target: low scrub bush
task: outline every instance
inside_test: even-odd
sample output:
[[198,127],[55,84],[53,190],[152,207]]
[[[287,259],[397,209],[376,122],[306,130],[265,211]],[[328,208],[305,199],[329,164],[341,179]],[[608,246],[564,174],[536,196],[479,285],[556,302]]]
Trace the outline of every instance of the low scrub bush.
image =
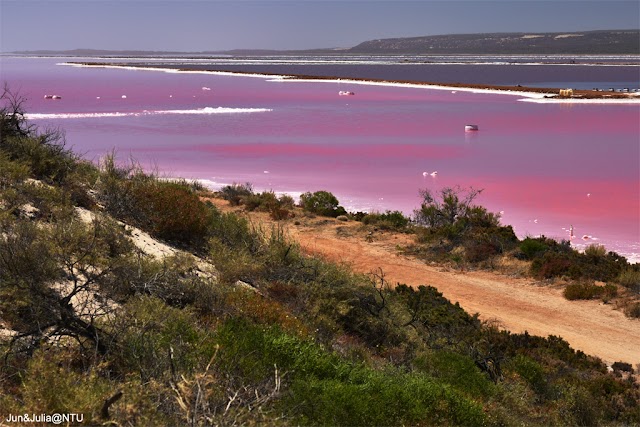
[[526,237],[520,244],[519,248],[522,253],[524,258],[530,260],[538,257],[543,255],[550,247],[546,244],[546,238],[534,238]]
[[486,418],[480,405],[454,390],[428,376],[417,374],[410,375],[392,371],[380,372],[364,370],[345,381],[328,378],[312,378],[296,381],[292,384],[290,396],[284,401],[299,413],[302,424],[323,425],[371,426],[386,425],[453,425],[480,426],[486,424]]
[[403,212],[397,211],[387,211],[384,213],[370,213],[364,216],[361,220],[364,225],[373,225],[384,230],[405,230],[410,223],[410,219],[404,216]]
[[123,306],[109,326],[113,331],[113,335],[119,337],[113,357],[120,371],[137,374],[143,382],[153,379],[169,379],[172,375],[190,373],[210,360],[215,351],[214,344],[207,331],[200,328],[194,315],[190,310],[173,308],[168,306],[158,299],[149,297],[141,297],[133,299]]
[[631,303],[627,305],[624,311],[625,315],[631,318],[640,318],[640,302],[634,302],[636,303]]
[[567,285],[563,293],[566,299],[572,300],[583,299],[611,298],[617,296],[617,288],[613,285],[609,285],[599,286],[592,283],[578,283]]
[[[573,264],[569,258],[571,256],[560,253],[550,252],[546,252],[542,257],[534,259],[531,265],[531,271],[534,276],[540,278],[547,278],[557,277],[565,275],[570,275],[570,268]],[[579,270],[573,269],[571,272],[575,278],[579,277]]]
[[261,193],[253,194],[246,196],[241,203],[245,205],[246,209],[250,211],[261,211],[268,212],[273,220],[282,220],[294,217],[292,210],[294,207],[294,201],[291,196],[285,195],[278,197],[271,191],[266,191]]
[[617,361],[619,362],[614,362],[612,365],[612,369],[615,371],[623,372],[627,372],[633,374],[634,370],[631,364],[629,363],[623,362]]
[[428,374],[443,382],[455,387],[458,391],[476,399],[492,395],[496,392],[496,388],[491,380],[479,369],[471,358],[465,355],[449,351],[442,350],[429,353],[418,356],[413,362],[413,366],[420,371]]
[[466,242],[465,247],[465,259],[470,262],[475,263],[484,261],[502,252],[501,247],[497,244],[492,242],[488,236],[479,236],[478,238]]
[[4,190],[22,182],[30,176],[30,168],[27,162],[23,160],[11,160],[8,153],[0,148],[0,190]]
[[448,258],[447,254],[463,249],[466,262],[479,262],[484,261],[513,248],[517,245],[518,239],[510,226],[500,226],[500,215],[489,212],[486,208],[472,204],[473,200],[480,194],[481,190],[454,188],[442,188],[437,194],[427,190],[422,190],[420,194],[423,200],[420,209],[415,211],[415,222],[423,227],[417,231],[419,242],[430,245],[430,250],[436,258],[444,259]]
[[300,206],[306,211],[319,215],[331,217],[336,217],[340,215],[346,215],[347,213],[343,207],[339,205],[338,199],[331,193],[327,191],[317,191],[313,193],[308,192],[304,193],[300,196]]
[[251,183],[247,183],[241,184],[233,183],[232,185],[228,185],[224,187],[219,191],[223,199],[228,201],[233,206],[237,206],[243,203],[245,199],[253,195],[253,188]]
[[207,207],[191,189],[180,184],[169,182],[158,181],[150,184],[137,186],[133,192],[134,202],[136,209],[137,217],[132,219],[139,221],[156,236],[171,241],[192,245],[202,244],[206,239],[210,217],[210,212]]
[[375,371],[360,364],[347,362],[317,345],[281,332],[275,328],[258,327],[238,320],[228,321],[219,331],[218,340],[223,351],[221,366],[234,371],[243,378],[258,381],[273,374],[274,366],[286,373],[290,387],[277,406],[283,411],[294,414],[299,423],[317,425],[366,425],[429,424],[481,425],[486,421],[481,406],[457,392],[425,375],[417,374],[408,374],[393,370]]
[[211,209],[201,201],[191,186],[187,183],[158,180],[155,175],[145,173],[137,163],[133,162],[123,165],[117,165],[114,152],[112,153],[103,159],[99,187],[100,199],[111,214],[120,219],[131,223],[160,238],[194,247],[202,246],[206,240],[212,214]]
[[621,273],[620,274],[617,279],[618,283],[636,293],[640,294],[640,270],[628,268]]
[[603,245],[597,244],[592,244],[585,248],[584,253],[587,257],[594,259],[603,258],[605,257],[607,253],[606,249]]
[[30,361],[24,376],[24,380],[19,388],[20,398],[12,402],[6,402],[3,410],[17,414],[37,414],[72,413],[84,415],[84,423],[98,423],[101,404],[112,392],[111,384],[99,375],[96,369],[84,372],[73,365],[73,355],[66,352],[54,351],[47,352],[43,349],[37,352]]
[[574,280],[583,279],[602,281],[614,281],[628,265],[627,259],[612,252],[607,252],[602,245],[590,245],[583,254],[573,249],[569,241],[556,241],[543,236],[535,239],[527,238],[520,245],[520,258],[533,260],[530,270],[532,275],[539,278],[549,278],[565,276]]
[[543,368],[538,362],[524,355],[517,355],[510,363],[513,370],[524,379],[540,399],[544,400],[550,397],[550,386]]

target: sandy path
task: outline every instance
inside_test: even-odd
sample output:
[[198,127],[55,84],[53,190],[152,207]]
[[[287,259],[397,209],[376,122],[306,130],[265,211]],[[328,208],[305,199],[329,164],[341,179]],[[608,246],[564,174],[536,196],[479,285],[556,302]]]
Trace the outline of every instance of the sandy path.
[[[559,288],[537,285],[530,279],[517,279],[489,272],[458,272],[444,271],[414,258],[398,254],[395,246],[408,243],[411,237],[391,233],[375,234],[372,241],[368,241],[363,234],[357,232],[359,223],[315,220],[313,225],[304,220],[300,226],[287,221],[286,228],[293,239],[297,241],[306,252],[323,256],[332,261],[348,263],[356,272],[368,273],[381,268],[390,284],[402,283],[413,286],[430,285],[435,287],[453,302],[457,302],[470,313],[479,313],[482,319],[498,321],[501,326],[513,332],[528,332],[539,336],[557,335],[568,341],[574,348],[599,357],[609,364],[616,361],[624,361],[635,365],[640,363],[640,321],[626,318],[623,313],[599,301],[567,301]],[[265,214],[251,214],[252,220],[262,223],[268,221]]]

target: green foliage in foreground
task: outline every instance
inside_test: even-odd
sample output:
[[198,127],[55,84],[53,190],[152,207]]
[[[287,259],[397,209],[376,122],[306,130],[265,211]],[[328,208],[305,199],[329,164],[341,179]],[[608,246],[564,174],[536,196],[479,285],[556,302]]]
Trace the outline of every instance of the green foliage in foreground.
[[[258,230],[242,217],[222,213],[199,200],[196,188],[185,183],[164,182],[132,165],[119,166],[108,156],[100,169],[79,161],[52,139],[39,139],[15,111],[3,110],[0,155],[0,307],[2,326],[12,334],[0,334],[0,408],[9,413],[83,412],[87,424],[150,425],[471,425],[634,425],[640,423],[640,392],[634,378],[609,374],[601,361],[575,351],[562,338],[512,334],[488,325],[449,301],[433,287],[389,286],[382,271],[356,276],[345,267],[307,256],[278,229]],[[427,236],[454,242],[452,230],[493,240],[495,232],[508,242],[508,230],[500,229],[485,211],[472,209]],[[158,259],[145,254],[132,243],[127,227],[114,220],[113,216],[198,253],[199,259],[185,252]],[[635,286],[636,270],[627,267],[616,273],[630,289]],[[605,266],[610,255],[596,249],[584,254]],[[545,241],[526,257],[555,252]],[[104,402],[121,390],[124,396],[105,409]],[[211,261],[216,267],[215,276],[201,265]],[[259,202],[273,200],[270,195],[262,195]],[[33,156],[23,149],[36,146]],[[23,137],[31,142],[23,146],[18,143]],[[163,206],[175,198],[175,206]]]
[[350,363],[312,343],[284,334],[273,328],[257,328],[243,321],[233,320],[218,331],[226,366],[239,372],[240,376],[258,381],[272,373],[275,367],[286,373],[285,380],[291,385],[280,404],[282,408],[293,408],[301,424],[309,425],[384,425],[428,422],[438,424],[449,421],[457,425],[484,425],[486,419],[482,407],[455,390],[426,375],[405,373],[392,368],[382,371],[371,369],[360,363]]

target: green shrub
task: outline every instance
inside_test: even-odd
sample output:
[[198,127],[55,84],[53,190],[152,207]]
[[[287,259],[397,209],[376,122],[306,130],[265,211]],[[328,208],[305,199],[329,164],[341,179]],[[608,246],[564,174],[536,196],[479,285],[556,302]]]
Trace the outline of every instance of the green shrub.
[[121,371],[138,374],[142,382],[152,379],[166,379],[173,375],[190,373],[198,367],[204,366],[211,358],[214,353],[214,343],[208,332],[198,327],[194,314],[190,310],[173,308],[168,306],[158,299],[150,297],[133,298],[121,308],[109,326],[113,331],[113,335],[119,337],[113,357]]
[[542,366],[537,362],[529,357],[522,355],[517,355],[511,362],[512,368],[525,380],[540,399],[544,400],[550,397],[550,387],[546,375]]
[[269,211],[278,205],[278,201],[277,197],[274,192],[270,191],[266,191],[261,193],[254,193],[246,196],[242,202],[248,211],[253,211],[257,210],[262,211]]
[[191,185],[177,181],[162,181],[152,174],[145,173],[139,165],[133,161],[128,164],[118,165],[115,159],[115,154],[111,153],[102,160],[102,168],[99,184],[99,198],[109,212],[117,218],[137,226],[160,238],[174,242],[199,247],[206,241],[212,214],[210,208],[201,201]]
[[519,247],[525,258],[529,260],[536,258],[543,255],[549,248],[545,242],[546,239],[542,238],[531,238],[527,237],[521,242]]
[[139,221],[156,236],[171,241],[192,245],[202,244],[205,240],[210,222],[210,212],[206,205],[188,188],[180,184],[159,181],[148,185],[141,185],[136,187],[133,192],[134,201],[138,217],[133,219]]
[[57,351],[38,351],[30,361],[24,376],[24,380],[20,387],[21,403],[15,402],[12,408],[2,408],[15,413],[41,414],[68,413],[84,414],[84,423],[90,423],[99,421],[99,411],[102,403],[113,391],[108,381],[101,377],[97,371],[93,369],[85,373],[74,368],[73,361],[68,353]]
[[626,307],[624,311],[626,316],[627,316],[631,318],[640,318],[640,302],[635,302],[637,303],[632,303],[626,306]]
[[594,299],[603,297],[610,298],[617,296],[617,288],[613,285],[598,286],[592,283],[577,283],[567,285],[563,293],[566,299],[572,300],[583,299]]
[[25,161],[15,160],[11,160],[8,153],[3,150],[0,153],[0,190],[8,188],[17,184],[18,183],[23,181],[29,177],[30,171],[30,167]]
[[614,362],[612,365],[612,369],[615,371],[623,372],[627,372],[633,374],[634,370],[631,364],[629,363],[618,361],[619,362]]
[[500,253],[501,251],[501,247],[495,244],[486,236],[482,236],[465,243],[465,259],[470,262],[474,263],[486,260]]
[[223,354],[221,363],[224,370],[231,370],[241,377],[256,382],[273,375],[274,365],[286,373],[291,386],[277,406],[284,412],[296,415],[300,423],[318,425],[360,425],[433,424],[482,425],[486,420],[481,407],[461,394],[425,375],[402,373],[394,370],[376,371],[358,364],[348,363],[317,345],[283,333],[274,328],[257,327],[239,320],[227,321],[219,330],[218,338]]
[[453,304],[442,295],[436,288],[429,286],[421,286],[415,289],[403,284],[395,287],[395,292],[399,297],[401,302],[406,308],[411,316],[410,323],[421,331],[421,338],[427,342],[430,347],[443,349],[460,350],[457,346],[467,341],[477,338],[481,330],[481,324],[477,315],[470,315],[461,308],[458,303]]
[[458,391],[476,399],[492,395],[496,390],[495,386],[483,372],[478,368],[470,357],[450,351],[436,351],[419,356],[413,361],[413,365],[419,370],[428,374],[436,378],[440,381],[455,387]]
[[566,276],[572,279],[584,279],[600,281],[612,281],[627,267],[628,263],[626,259],[612,252],[607,253],[602,245],[590,245],[583,254],[573,249],[568,241],[558,242],[543,236],[536,239],[525,239],[521,245],[521,257],[525,259],[533,259],[531,266],[531,274],[539,278],[549,278]]
[[245,199],[253,194],[253,189],[252,184],[248,182],[244,184],[240,184],[234,183],[231,185],[224,186],[220,191],[221,195],[223,199],[228,201],[233,206],[237,206],[243,203]]
[[277,220],[287,219],[293,217],[294,215],[291,211],[295,205],[292,197],[287,195],[283,195],[278,198],[272,191],[255,194],[251,194],[243,198],[242,202],[245,206],[247,210],[252,211],[258,210],[259,211],[269,212],[272,219]]
[[584,386],[571,384],[567,384],[565,387],[561,387],[564,393],[564,399],[560,400],[561,405],[560,410],[562,417],[562,423],[566,425],[589,426],[599,425],[597,421],[602,417],[603,407]]
[[640,270],[628,268],[621,273],[620,274],[617,279],[617,282],[621,285],[627,288],[636,293],[640,293]]
[[317,191],[313,193],[308,192],[304,193],[300,196],[300,206],[306,211],[324,216],[335,217],[342,215],[346,215],[346,211],[339,203],[338,199],[331,193],[327,191]]
[[282,194],[278,199],[279,203],[282,208],[289,209],[293,209],[295,205],[295,201],[292,196],[291,196],[287,194]]
[[485,424],[486,419],[481,406],[450,388],[435,381],[431,378],[417,374],[411,375],[391,371],[379,372],[365,370],[346,381],[314,378],[295,380],[291,387],[290,397],[285,401],[287,406],[294,408],[300,415],[302,424],[323,425],[367,426],[398,425],[443,425],[480,426]]
[[603,245],[597,244],[594,244],[587,246],[584,251],[585,255],[591,258],[604,258],[607,252],[606,249]]
[[36,179],[40,179],[50,184],[56,183],[59,184],[65,181],[69,174],[73,172],[80,163],[79,158],[72,152],[66,148],[64,138],[62,134],[53,131],[40,134],[34,132],[31,136],[10,137],[3,140],[2,149],[9,154],[10,159],[20,161],[29,165],[31,172]]
[[366,225],[374,225],[384,230],[404,230],[410,223],[409,218],[405,217],[403,213],[399,211],[390,211],[388,210],[384,213],[370,213],[363,217],[361,221]]
[[262,237],[255,229],[251,227],[247,219],[231,213],[223,213],[211,206],[211,216],[209,228],[209,234],[230,249],[235,249],[246,250],[254,254],[262,245]]
[[[571,254],[568,255],[563,253],[547,252],[541,257],[535,258],[531,265],[531,271],[533,275],[539,278],[551,278],[565,275],[569,275],[572,264],[571,259],[570,261]],[[576,274],[572,274],[575,278],[579,277],[579,269]]]

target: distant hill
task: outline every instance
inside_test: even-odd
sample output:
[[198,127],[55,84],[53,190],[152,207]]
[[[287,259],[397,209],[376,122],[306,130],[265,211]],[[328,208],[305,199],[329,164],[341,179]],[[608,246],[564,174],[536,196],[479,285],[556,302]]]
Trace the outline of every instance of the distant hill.
[[562,54],[640,54],[640,30],[602,30],[598,31],[555,33],[504,33],[458,34],[402,38],[380,39],[364,42],[348,50],[349,53],[406,54]]
[[168,51],[116,50],[77,49],[64,51],[48,50],[17,51],[13,54],[81,56],[200,56],[232,55],[230,56],[303,55],[402,54],[640,54],[640,30],[598,30],[598,31],[551,33],[492,33],[440,35],[404,38],[377,39],[364,42],[350,48],[331,48],[295,50],[238,49],[223,51],[206,51],[190,52]]

